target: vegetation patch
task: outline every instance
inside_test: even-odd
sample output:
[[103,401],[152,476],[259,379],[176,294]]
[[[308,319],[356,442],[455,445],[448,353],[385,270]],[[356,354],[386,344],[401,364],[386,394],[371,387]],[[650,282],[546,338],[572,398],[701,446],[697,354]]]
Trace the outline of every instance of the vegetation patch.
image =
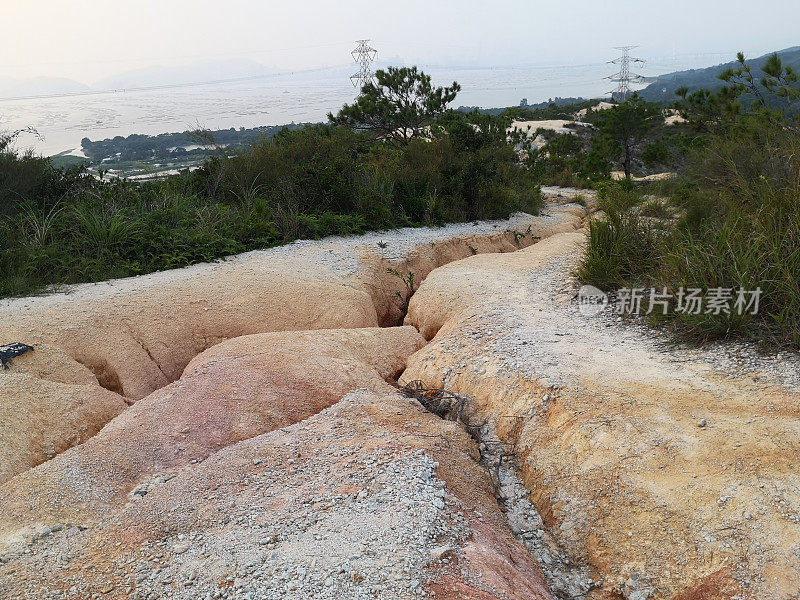
[[[93,176],[83,165],[56,169],[50,160],[13,150],[13,134],[0,140],[0,297],[35,293],[53,286],[135,275],[179,267],[295,240],[394,228],[504,218],[517,211],[537,212],[542,202],[537,180],[520,159],[505,133],[510,118],[453,111],[447,107],[458,88],[435,88],[425,74],[413,69],[394,69],[378,73],[377,85],[364,89],[354,108],[347,106],[327,124],[288,128],[235,152],[222,148],[199,167],[158,181],[142,182]],[[413,124],[404,137],[393,135],[397,128]]]
[[800,130],[794,116],[800,92],[796,73],[789,67],[783,67],[777,56],[765,62],[760,79],[740,54],[738,69],[727,69],[720,78],[728,84],[715,91],[678,92],[682,99],[676,107],[688,123],[689,134],[695,137],[678,180],[639,187],[626,182],[604,184],[600,189],[600,207],[606,215],[591,224],[587,248],[577,275],[584,282],[611,292],[617,288],[656,288],[678,298],[680,290],[696,289],[705,295],[716,290],[760,290],[760,303],[757,314],[732,310],[679,311],[674,304],[666,316],[657,316],[657,322],[665,321],[690,339],[701,340],[735,335],[787,347],[800,348],[800,142]]

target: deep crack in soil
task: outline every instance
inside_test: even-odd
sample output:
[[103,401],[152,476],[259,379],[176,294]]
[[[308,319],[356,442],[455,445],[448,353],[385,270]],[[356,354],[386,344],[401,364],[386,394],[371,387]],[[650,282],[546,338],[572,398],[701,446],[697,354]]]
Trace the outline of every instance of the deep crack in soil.
[[[402,402],[376,421],[365,416],[399,401],[391,395],[376,403],[369,395],[352,401],[350,426],[363,421],[351,442],[332,426],[329,411],[359,388],[386,395],[411,354],[425,343],[413,328],[351,329],[401,322],[416,285],[438,266],[481,252],[512,252],[556,231],[571,231],[580,226],[582,208],[553,206],[544,217],[521,216],[507,223],[411,232],[421,240],[412,246],[397,233],[381,234],[380,251],[365,244],[370,235],[337,248],[337,242],[302,244],[175,272],[174,281],[162,274],[80,288],[71,295],[7,301],[0,307],[7,314],[0,335],[35,341],[38,352],[17,361],[6,381],[28,386],[55,386],[55,404],[67,388],[88,394],[87,409],[96,410],[96,399],[106,393],[133,405],[99,432],[32,456],[0,490],[0,595],[11,598],[172,597],[230,597],[332,597],[404,597],[549,598],[540,570],[511,536],[495,503],[491,480],[477,467],[478,452],[460,430],[417,416],[414,407]],[[409,513],[409,527],[422,536],[405,560],[395,546],[379,546],[393,537],[380,523],[373,537],[336,569],[320,572],[315,560],[301,568],[265,557],[256,571],[240,562],[263,547],[296,562],[314,540],[320,541],[333,532],[324,526],[314,538],[301,542],[295,518],[281,513],[274,497],[267,509],[290,524],[285,535],[256,540],[247,513],[231,514],[234,505],[259,503],[266,489],[256,483],[256,495],[244,493],[258,479],[267,459],[245,459],[239,484],[229,461],[251,446],[272,446],[282,438],[307,435],[317,429],[317,439],[343,440],[342,455],[361,456],[366,445],[387,445],[379,462],[396,461],[417,446],[420,459],[432,461],[437,473],[422,476],[422,496],[387,486],[378,479],[357,477],[352,461],[341,472],[359,484],[328,491],[291,457],[285,460],[285,500],[297,501],[297,484],[319,492],[314,508],[327,497],[343,501],[340,527],[353,528],[352,503],[377,486],[375,505],[396,514],[399,506],[420,507]],[[398,559],[397,586],[387,586],[381,570],[362,562],[380,547],[389,563]],[[204,547],[197,560],[208,561],[211,542],[225,556],[216,567],[182,563],[185,548]],[[337,452],[331,443],[316,448],[314,460],[328,466]],[[431,527],[416,522],[428,505],[441,524]],[[229,536],[241,524],[242,552]],[[315,438],[288,443],[301,453]],[[135,560],[137,552],[158,567],[152,571]],[[284,329],[286,333],[257,333],[265,328]],[[115,318],[126,327],[113,328]],[[276,259],[264,264],[265,253]]]

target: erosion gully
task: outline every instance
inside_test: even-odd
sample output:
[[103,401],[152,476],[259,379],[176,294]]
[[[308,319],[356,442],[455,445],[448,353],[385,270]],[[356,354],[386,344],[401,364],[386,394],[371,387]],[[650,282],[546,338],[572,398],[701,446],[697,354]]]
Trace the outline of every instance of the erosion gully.
[[[538,560],[552,593],[560,600],[582,598],[597,582],[592,581],[585,566],[572,564],[552,534],[547,530],[540,515],[529,499],[530,491],[525,488],[518,474],[517,456],[513,447],[499,439],[494,423],[488,421],[480,422],[470,407],[471,399],[450,394],[445,390],[427,390],[428,394],[423,396],[422,390],[397,385],[402,392],[417,399],[430,411],[442,418],[459,422],[473,438],[480,453],[480,461],[493,483],[498,504],[515,536]],[[402,324],[413,292],[431,271],[447,263],[440,260],[435,265],[420,264],[418,259],[389,265],[378,277],[372,293],[381,326],[390,327]],[[119,394],[121,390],[119,379],[107,364],[92,368],[102,387]],[[514,249],[524,248],[539,240],[533,236],[514,232],[501,237],[494,252],[509,251],[509,236],[513,236]],[[148,351],[149,356],[161,371],[157,361]]]

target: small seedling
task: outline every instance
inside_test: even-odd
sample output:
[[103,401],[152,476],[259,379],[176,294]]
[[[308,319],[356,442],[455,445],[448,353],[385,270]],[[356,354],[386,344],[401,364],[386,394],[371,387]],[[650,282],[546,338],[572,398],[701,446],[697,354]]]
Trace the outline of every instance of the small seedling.
[[388,268],[387,272],[392,275],[399,278],[403,283],[405,287],[405,292],[396,291],[395,295],[400,302],[400,306],[401,314],[398,321],[401,325],[404,317],[408,311],[410,300],[415,290],[415,276],[413,272],[409,272],[405,275],[396,269]]

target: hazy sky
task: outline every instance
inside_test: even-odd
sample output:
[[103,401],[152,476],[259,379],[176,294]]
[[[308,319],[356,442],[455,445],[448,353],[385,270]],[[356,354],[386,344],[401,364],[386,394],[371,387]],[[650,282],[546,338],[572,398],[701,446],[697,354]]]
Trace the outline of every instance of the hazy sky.
[[150,65],[176,65],[211,59],[250,58],[271,67],[306,68],[349,63],[354,39],[370,37],[384,58],[400,56],[408,63],[435,65],[514,65],[595,63],[613,58],[612,46],[639,44],[638,54],[651,60],[650,71],[667,72],[673,52],[682,55],[704,54],[709,65],[722,62],[740,49],[753,54],[800,44],[800,1],[791,0],[753,2],[749,0],[630,0],[398,0],[391,2],[352,0],[329,1],[177,0],[4,0],[0,41],[0,76],[27,78],[42,76],[68,77],[89,84],[105,76]]

